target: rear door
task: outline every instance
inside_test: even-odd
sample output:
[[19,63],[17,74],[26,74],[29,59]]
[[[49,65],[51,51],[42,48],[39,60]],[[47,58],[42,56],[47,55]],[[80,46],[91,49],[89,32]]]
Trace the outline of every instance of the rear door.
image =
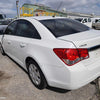
[[5,52],[10,56],[14,56],[12,54],[14,49],[13,44],[13,42],[16,37],[16,33],[15,30],[16,32],[17,21],[12,22],[10,25],[9,25],[5,31],[2,44]]
[[32,45],[29,43],[33,41],[33,45],[35,41],[36,43],[36,39],[40,39],[40,37],[37,31],[33,25],[28,21],[26,20],[21,19],[19,20],[18,20],[17,24],[16,37],[13,42],[13,49],[14,47],[13,54],[14,58],[20,65],[25,66],[23,65],[24,63],[25,58],[27,55],[27,53],[30,47],[28,46]]

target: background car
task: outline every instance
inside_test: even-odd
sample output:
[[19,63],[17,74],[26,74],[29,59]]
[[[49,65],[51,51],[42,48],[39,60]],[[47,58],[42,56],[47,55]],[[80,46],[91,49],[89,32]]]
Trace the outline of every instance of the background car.
[[[1,39],[3,32],[11,21],[12,20],[0,20],[0,41],[1,41]],[[1,42],[0,42],[0,43],[1,43]]]
[[1,49],[2,55],[6,54],[9,56],[25,69],[28,73],[29,77],[34,85],[38,88],[41,89],[45,88],[48,85],[54,87],[56,87],[70,90],[77,89],[87,84],[95,79],[100,76],[100,32],[96,30],[93,30],[77,21],[61,17],[49,17],[43,16],[39,17],[40,16],[37,17],[21,18],[14,21],[9,24],[4,33],[4,35],[2,39]]
[[1,13],[0,14],[0,20],[2,20],[6,19],[6,15]]
[[91,28],[92,28],[92,23],[91,18],[76,18],[74,19],[86,25]]
[[92,28],[96,29],[100,29],[100,19],[95,19],[95,21],[93,21],[92,26]]

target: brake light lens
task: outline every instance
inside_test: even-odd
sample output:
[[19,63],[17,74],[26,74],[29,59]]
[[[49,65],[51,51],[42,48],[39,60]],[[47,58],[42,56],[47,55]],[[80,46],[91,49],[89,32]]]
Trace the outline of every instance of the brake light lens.
[[66,64],[70,66],[71,66],[77,63],[82,60],[89,58],[88,50],[86,49],[62,49],[57,48],[53,49],[53,50],[58,57]]

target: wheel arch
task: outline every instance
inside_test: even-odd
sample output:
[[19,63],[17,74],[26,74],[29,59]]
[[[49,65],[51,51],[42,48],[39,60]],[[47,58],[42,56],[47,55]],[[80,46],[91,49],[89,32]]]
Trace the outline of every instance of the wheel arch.
[[38,65],[44,76],[47,84],[48,84],[48,80],[43,69],[41,69],[43,68],[39,66],[43,66],[34,58],[29,56],[27,58],[26,56],[25,63],[27,69],[27,64],[29,60],[32,60]]
[[28,61],[32,60],[38,65],[42,72],[41,66],[40,68],[41,64],[33,57],[30,56],[26,57],[25,61],[25,65],[27,69],[27,65]]

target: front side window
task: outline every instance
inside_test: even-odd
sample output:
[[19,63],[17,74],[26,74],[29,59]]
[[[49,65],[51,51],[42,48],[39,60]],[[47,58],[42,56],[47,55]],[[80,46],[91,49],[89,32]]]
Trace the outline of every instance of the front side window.
[[91,22],[91,18],[88,18],[88,22]]
[[12,35],[16,35],[15,30],[16,30],[17,22],[18,21],[15,21],[10,24],[8,26],[5,32],[5,34]]
[[85,19],[81,22],[86,23],[87,21],[87,19]]
[[19,20],[18,23],[16,33],[17,36],[27,37],[28,38],[32,38],[41,39],[41,38],[34,26],[29,22],[25,20]]
[[47,20],[40,20],[41,23],[48,28],[49,32],[50,30],[51,32],[55,37],[59,37],[67,35],[74,34],[80,32],[86,31],[90,29],[90,28],[85,25],[81,24],[81,23],[74,20],[68,19],[51,19]]

